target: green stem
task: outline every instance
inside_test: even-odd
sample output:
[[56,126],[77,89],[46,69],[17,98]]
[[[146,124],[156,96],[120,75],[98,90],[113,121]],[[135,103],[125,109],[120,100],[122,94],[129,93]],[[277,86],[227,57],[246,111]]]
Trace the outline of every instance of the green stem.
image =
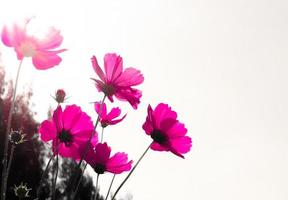
[[15,149],[16,147],[17,146],[13,145],[12,146],[9,158],[7,170],[7,174],[5,178],[6,180],[5,181],[7,182],[9,175],[9,173],[10,171],[13,158]]
[[56,173],[52,188],[52,200],[55,200],[56,195],[56,191],[55,193],[56,190],[56,186],[58,173],[58,156],[59,158],[58,153],[57,151],[56,160]]
[[97,198],[99,193],[98,190],[98,183],[99,175],[97,172],[96,185],[95,187],[96,189],[95,199],[93,200],[97,200],[99,198]]
[[105,200],[107,200],[111,189],[113,183],[115,178],[116,174],[114,174],[111,182],[106,196]]
[[[102,111],[102,106],[105,100],[106,96],[105,94],[101,102],[99,111],[96,122],[95,123],[93,131],[90,136],[90,137],[82,154],[81,157],[80,161],[77,166],[76,169],[81,169],[81,165],[88,151],[88,148],[93,137],[94,133],[95,132],[97,127],[100,120],[100,116]],[[76,188],[77,190],[76,189],[73,196],[72,194],[72,200],[74,200],[75,197],[77,192],[78,188]],[[80,179],[81,181],[81,175],[82,177],[86,168],[85,166],[85,168],[81,174],[80,175],[79,181]],[[75,186],[75,181],[74,179],[72,186],[72,188],[74,184]],[[76,187],[78,185],[77,181],[76,183]],[[76,177],[76,181],[78,180]]]
[[104,142],[103,141],[104,129],[102,126],[101,137],[100,143]]
[[37,193],[35,194],[37,194],[37,198],[35,199],[39,199],[40,191],[42,183],[44,179],[45,175],[47,172],[50,164],[54,156],[52,154],[48,162],[42,175],[40,180],[39,185],[37,189]]
[[15,85],[13,89],[13,97],[11,105],[8,116],[7,126],[5,135],[4,148],[3,163],[1,187],[1,200],[5,200],[6,199],[6,195],[7,181],[5,177],[8,176],[7,173],[7,164],[8,152],[8,148],[9,134],[11,126],[12,117],[14,109],[17,88],[20,71],[22,65],[23,59],[21,59],[21,60],[18,67],[15,83]]
[[122,187],[131,175],[138,165],[142,159],[148,151],[151,145],[151,143],[146,150],[144,152],[141,157],[140,157],[135,165],[124,180],[122,182],[117,189],[112,198],[112,200],[114,200],[117,194]]

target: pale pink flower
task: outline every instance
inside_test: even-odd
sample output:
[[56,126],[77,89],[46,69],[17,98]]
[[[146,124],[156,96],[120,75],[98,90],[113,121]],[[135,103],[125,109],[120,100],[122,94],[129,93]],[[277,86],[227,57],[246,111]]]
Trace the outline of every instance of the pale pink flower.
[[[101,126],[104,128],[108,126],[109,125],[114,125],[122,121],[126,116],[126,114],[122,117],[118,119],[114,119],[118,117],[119,117],[121,113],[121,109],[119,107],[113,108],[111,110],[108,114],[107,112],[107,108],[105,103],[102,104],[102,109],[101,107],[101,103],[97,102],[93,105],[95,106],[95,111],[99,114]],[[100,111],[101,109],[101,113]]]
[[179,122],[177,119],[177,113],[170,108],[167,104],[159,103],[153,112],[152,108],[149,104],[148,109],[148,114],[145,123],[143,124],[143,128],[148,136],[149,134],[153,140],[151,145],[151,149],[158,151],[169,151],[180,157],[184,158],[183,154],[189,152],[192,145],[192,141],[190,137],[186,136],[187,130],[184,124]]
[[25,57],[32,57],[32,61],[35,67],[40,70],[44,70],[53,67],[61,62],[61,58],[57,54],[66,50],[64,49],[54,50],[61,45],[63,38],[60,34],[60,31],[55,29],[54,27],[51,27],[45,38],[42,40],[28,34],[26,28],[30,20],[31,19],[27,19],[24,24],[14,24],[13,27],[9,28],[6,26],[3,27],[1,37],[4,44],[9,47],[13,47],[16,52],[18,60],[22,60]]
[[132,165],[132,160],[128,161],[128,157],[126,153],[120,152],[117,153],[110,157],[111,152],[111,148],[106,144],[108,143],[99,143],[97,144],[96,144],[95,148],[89,148],[85,158],[84,160],[89,164],[91,165],[91,166],[97,174],[102,174],[106,171],[115,174],[119,174],[125,171],[129,171],[131,169]]
[[[52,140],[52,144],[54,153],[57,153],[57,145],[58,147],[58,153],[63,157],[69,157],[78,160],[82,157],[79,153],[79,149],[81,145],[86,145],[91,135],[94,131],[94,127],[90,117],[86,113],[82,111],[80,107],[75,105],[68,105],[63,112],[61,106],[58,106],[56,110],[54,111],[52,120],[46,120],[42,122],[40,126],[39,131],[41,138],[45,143]],[[94,132],[93,143],[97,143],[97,133]]]
[[94,78],[98,91],[102,91],[109,99],[112,103],[114,94],[116,98],[123,101],[127,101],[131,104],[134,109],[137,109],[138,104],[140,103],[140,99],[142,95],[141,91],[131,87],[141,84],[144,80],[144,78],[140,71],[135,69],[131,67],[127,68],[123,71],[123,64],[122,57],[116,54],[106,54],[104,58],[104,64],[105,74],[102,70],[98,64],[97,60],[95,56],[92,57],[92,64],[94,69],[98,76],[99,76],[100,80]]

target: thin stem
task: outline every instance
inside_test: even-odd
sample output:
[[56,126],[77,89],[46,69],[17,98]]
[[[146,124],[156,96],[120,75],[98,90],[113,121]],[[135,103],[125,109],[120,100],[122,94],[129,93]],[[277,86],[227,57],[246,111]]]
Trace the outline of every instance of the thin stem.
[[78,190],[83,177],[84,172],[88,164],[86,163],[82,172],[81,173],[80,179],[77,184],[76,187],[75,192],[73,194],[72,199],[74,199]]
[[[80,162],[78,164],[76,168],[77,169],[81,169],[81,165],[83,161],[83,160],[86,155],[88,151],[88,148],[93,137],[94,133],[95,132],[97,127],[100,120],[100,116],[102,112],[102,106],[105,100],[106,96],[105,94],[101,102],[99,111],[97,119],[95,123],[93,131],[90,136],[89,140],[88,140],[84,150],[81,156]],[[75,194],[72,199],[74,200],[75,196],[76,196],[77,190],[75,190]],[[80,174],[80,176],[83,176],[85,170],[84,168],[83,173]],[[75,179],[73,182],[72,188],[74,184],[75,186]],[[76,181],[76,187],[78,184]],[[78,179],[81,180],[81,177]],[[77,181],[77,177],[76,180]]]
[[106,196],[105,200],[107,200],[111,189],[113,183],[115,178],[116,174],[114,174],[111,182]]
[[96,191],[95,199],[93,200],[95,200],[99,199],[97,198],[99,193],[98,190],[98,185],[99,175],[97,172],[96,183],[96,187],[95,185]]
[[104,129],[102,126],[101,137],[100,143],[104,142],[103,141]]
[[10,171],[13,158],[15,149],[16,147],[17,146],[13,145],[12,146],[9,158],[7,170],[7,174],[5,178],[6,180],[5,181],[7,182],[9,175],[9,171]]
[[112,200],[114,200],[117,194],[122,187],[131,175],[138,165],[142,159],[148,151],[151,145],[151,143],[146,150],[144,152],[141,157],[140,157],[135,165],[124,180],[122,182],[117,189],[112,198]]
[[37,189],[37,194],[36,192],[37,196],[37,199],[39,199],[40,191],[42,183],[44,179],[46,173],[47,173],[50,163],[52,160],[54,156],[52,155],[49,160],[41,177],[38,188]]
[[7,176],[7,167],[8,149],[9,133],[11,126],[12,117],[14,109],[17,88],[20,71],[22,65],[23,59],[21,59],[21,60],[18,67],[15,83],[15,85],[13,89],[13,97],[11,105],[8,116],[7,126],[5,135],[4,148],[3,163],[1,187],[1,200],[5,200],[6,199],[6,195],[7,181],[5,177]]
[[56,200],[55,199],[56,195],[55,197],[56,194],[55,189],[56,191],[56,187],[58,172],[58,153],[57,151],[56,160],[56,175],[54,176],[56,176],[53,183],[52,194],[52,200]]

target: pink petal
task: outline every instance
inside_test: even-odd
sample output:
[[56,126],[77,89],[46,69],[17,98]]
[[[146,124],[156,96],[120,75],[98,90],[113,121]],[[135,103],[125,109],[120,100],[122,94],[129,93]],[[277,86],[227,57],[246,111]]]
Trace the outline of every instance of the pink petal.
[[105,74],[104,73],[100,67],[95,56],[94,55],[91,59],[93,68],[94,70],[97,74],[101,80],[105,82],[106,80]]
[[70,130],[72,134],[80,134],[80,132],[89,131],[90,131],[91,134],[94,129],[94,126],[92,121],[90,117],[86,113],[82,111],[81,115],[78,121],[74,124],[72,126],[71,130]]
[[67,105],[63,113],[63,119],[64,129],[66,130],[70,130],[72,126],[74,126],[78,121],[81,116],[82,113],[81,108],[75,105],[69,105],[68,107]]
[[37,48],[42,50],[46,50],[53,49],[60,46],[63,40],[63,38],[60,34],[60,31],[55,29],[54,27],[51,27],[45,37],[45,39],[41,40],[37,40]]
[[140,104],[140,99],[142,95],[142,92],[139,90],[132,88],[128,88],[126,89],[122,89],[118,91],[115,95],[117,99],[124,101],[128,101],[133,108],[136,109],[137,109],[139,102]]
[[3,43],[5,43],[3,44],[9,47],[12,47],[15,43],[14,38],[11,38],[12,34],[11,36],[11,33],[8,32],[7,26],[4,26],[2,30],[1,38]]
[[169,129],[167,129],[167,135],[169,135],[169,138],[176,138],[181,137],[186,135],[187,131],[187,129],[186,129],[184,124],[179,122],[175,123],[174,123],[172,127]]
[[75,144],[76,143],[71,143],[71,145],[70,146],[66,146],[65,143],[60,143],[59,146],[59,155],[63,156],[61,157],[66,157],[75,159],[76,160],[80,159],[79,148],[80,147]]
[[109,112],[105,118],[105,119],[110,121],[111,120],[117,117],[121,114],[121,109],[117,107],[118,108],[112,108],[110,112]]
[[115,84],[117,84],[119,86],[125,87],[129,86],[133,86],[141,84],[144,80],[144,78],[140,71],[133,68],[126,68],[122,74],[116,79]]
[[128,163],[128,157],[126,153],[116,153],[115,155],[110,158],[106,165],[106,170],[110,172],[115,174],[119,174],[125,171],[129,171],[131,169],[132,165],[132,161],[129,161]]
[[[84,145],[81,145],[79,149],[80,151],[80,155],[84,155],[84,152],[86,151],[86,155],[84,159],[85,161],[93,167],[94,167],[95,163],[96,165],[97,160],[95,152],[93,148],[93,145],[91,144],[89,144],[88,148],[86,146],[86,144],[82,144]],[[87,148],[87,150],[86,150],[85,149]]]
[[168,106],[168,104],[167,104],[162,103],[158,104],[153,113],[154,121],[155,119],[155,124],[156,128],[160,129],[160,125],[162,121],[163,120],[168,118],[175,119],[177,118],[177,113],[174,111],[172,111],[171,107]]
[[122,73],[123,69],[123,67],[122,58],[116,54],[106,54],[104,58],[104,64],[106,76],[108,82],[112,82]]
[[114,125],[120,122],[125,118],[127,114],[125,114],[122,118],[115,120],[110,120],[109,123],[110,125]]
[[58,106],[56,110],[54,111],[53,116],[53,121],[56,127],[57,131],[57,132],[61,132],[63,128],[63,123],[62,110],[61,106]]
[[62,60],[57,54],[62,52],[66,51],[64,48],[63,50],[53,51],[37,51],[37,52],[32,59],[34,65],[37,69],[41,70],[45,70],[53,67],[59,64]]
[[47,142],[54,139],[55,137],[56,139],[57,132],[56,128],[53,122],[46,120],[45,121],[41,123],[39,130],[39,132],[41,135],[41,140],[44,140],[42,141]]
[[165,119],[160,122],[160,130],[165,133],[169,130],[176,124],[179,122],[175,119],[173,118],[167,118]]
[[192,146],[192,139],[190,137],[186,136],[175,139],[171,139],[170,141],[171,147],[171,152],[180,157],[184,158],[184,156],[182,154],[188,153],[190,150]]
[[167,147],[163,145],[158,144],[160,143],[153,142],[150,147],[152,150],[159,151],[168,151],[171,150]]
[[103,143],[98,143],[95,148],[95,156],[97,160],[97,164],[98,163],[105,165],[106,165],[106,164],[109,159],[111,151],[111,148],[106,144],[108,143],[101,144]]
[[[103,102],[101,113],[100,118],[106,118],[107,112],[106,104],[104,103]],[[95,102],[94,106],[95,110],[97,113],[98,115],[100,113],[101,103],[99,102]]]

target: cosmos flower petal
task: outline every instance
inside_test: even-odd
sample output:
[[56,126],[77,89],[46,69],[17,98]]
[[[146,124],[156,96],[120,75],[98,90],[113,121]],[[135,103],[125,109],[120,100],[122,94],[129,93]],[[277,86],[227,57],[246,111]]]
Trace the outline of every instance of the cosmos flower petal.
[[106,77],[108,82],[112,82],[122,73],[123,69],[123,65],[122,58],[121,56],[117,56],[117,54],[113,54],[115,53],[111,54],[106,54],[104,58],[104,65]]
[[107,108],[105,103],[102,104],[102,109],[101,107],[101,103],[99,102],[95,102],[94,104],[95,112],[96,110],[97,114],[100,114],[100,107],[101,109],[101,113],[100,117],[102,118],[106,118],[107,114]]
[[183,158],[185,157],[181,154],[184,154],[190,151],[190,150],[192,146],[192,139],[190,137],[186,136],[183,137],[181,137],[176,139],[172,139],[170,140],[171,146],[172,151],[171,152],[178,156],[182,157]]
[[61,106],[58,106],[56,110],[54,111],[53,116],[53,120],[55,125],[58,132],[61,132],[63,128],[63,116],[62,116],[63,114]]
[[103,72],[98,63],[96,56],[93,56],[91,59],[93,68],[94,70],[102,81],[105,81],[106,80],[104,72]]
[[133,86],[141,84],[144,80],[144,78],[140,71],[134,68],[126,68],[122,74],[116,79],[115,83],[119,86],[127,87],[129,86]]
[[52,49],[56,48],[60,46],[63,40],[63,38],[60,33],[61,32],[53,27],[50,27],[49,30],[43,40],[37,40],[37,47],[42,50],[45,50]]
[[111,148],[106,144],[108,143],[98,143],[95,148],[95,157],[97,158],[97,162],[99,163],[106,164],[110,156],[111,150]]
[[121,113],[121,109],[118,107],[114,108],[112,108],[110,112],[107,114],[106,119],[109,120],[113,120],[113,119],[118,117],[118,115],[119,117]]
[[171,150],[167,147],[159,144],[155,142],[153,142],[150,147],[152,150],[159,151],[169,151]]
[[109,159],[109,160],[106,165],[106,169],[107,171],[115,174],[119,174],[125,171],[129,171],[131,169],[132,165],[132,161],[129,161],[128,163],[128,155],[125,153],[119,153],[121,152],[117,153]]
[[39,51],[32,57],[32,61],[35,67],[40,70],[45,70],[53,67],[57,65],[62,61],[61,57],[57,55],[57,54],[62,52],[66,50],[60,50],[58,51]]
[[167,134],[168,134],[170,138],[176,138],[181,137],[186,135],[187,131],[187,129],[186,129],[184,124],[179,122],[175,123],[174,123],[172,127],[168,129],[167,130]]
[[63,119],[64,129],[66,130],[70,130],[78,121],[81,116],[82,113],[81,108],[75,105],[68,105],[70,106],[66,106],[66,108],[63,113]]
[[124,116],[119,119],[114,120],[110,120],[109,123],[110,125],[114,125],[122,121],[126,116],[126,113]]
[[69,157],[74,159],[75,160],[79,160],[81,158],[79,152],[79,148],[77,144],[76,143],[72,143],[70,146],[66,146],[64,143],[60,143],[59,146],[59,155],[61,155],[63,157]]
[[55,137],[56,139],[57,130],[53,122],[49,121],[50,120],[45,120],[40,126],[39,131],[41,138],[44,142],[47,142],[54,139]]
[[92,121],[90,117],[86,113],[82,111],[81,115],[80,116],[80,117],[76,123],[74,123],[71,129],[71,133],[74,135],[76,134],[80,134],[81,136],[81,132],[87,131],[91,133],[93,132],[94,128],[93,122]]
[[124,89],[119,91],[115,94],[116,98],[122,101],[128,101],[133,108],[136,109],[137,109],[139,102],[140,104],[140,99],[142,95],[142,93],[141,91],[136,89],[131,88],[129,89]]

